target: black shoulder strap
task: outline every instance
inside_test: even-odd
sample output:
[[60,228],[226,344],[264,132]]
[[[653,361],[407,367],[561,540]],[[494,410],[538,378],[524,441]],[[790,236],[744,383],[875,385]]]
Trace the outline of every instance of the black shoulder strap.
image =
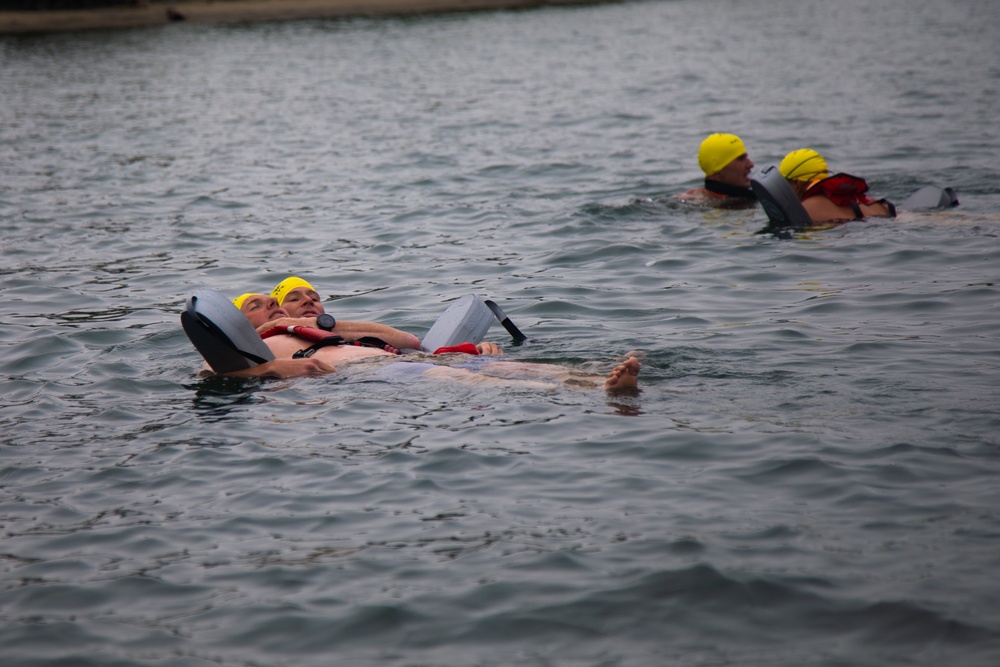
[[399,355],[400,351],[382,339],[372,336],[365,336],[353,341],[348,341],[336,335],[326,337],[307,348],[301,349],[294,354],[292,358],[307,358],[313,356],[317,350],[328,346],[351,345],[379,349]]
[[342,345],[344,344],[344,339],[340,336],[333,335],[326,337],[310,346],[302,349],[293,354],[293,359],[306,358],[311,357],[317,350],[327,346]]
[[757,196],[751,188],[742,188],[706,178],[704,182],[705,189],[713,193],[730,197],[757,201]]

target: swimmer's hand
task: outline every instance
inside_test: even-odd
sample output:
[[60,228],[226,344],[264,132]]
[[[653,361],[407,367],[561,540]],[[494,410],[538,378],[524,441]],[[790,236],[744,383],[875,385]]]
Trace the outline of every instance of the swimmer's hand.
[[223,377],[240,377],[273,378],[284,379],[305,376],[315,376],[335,372],[336,368],[320,360],[309,358],[299,359],[278,359],[266,362],[251,368],[224,374]]
[[476,345],[476,347],[480,355],[503,355],[503,352],[499,346],[491,342],[483,342]]

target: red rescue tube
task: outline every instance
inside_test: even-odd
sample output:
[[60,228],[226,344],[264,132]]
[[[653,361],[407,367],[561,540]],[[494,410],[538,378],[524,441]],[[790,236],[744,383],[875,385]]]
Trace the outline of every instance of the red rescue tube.
[[464,353],[478,356],[479,354],[478,347],[470,342],[466,342],[457,345],[441,347],[437,348],[432,354],[460,353]]
[[[333,338],[343,342],[343,344],[359,346],[363,343],[356,341],[344,341],[340,336],[327,331],[311,327],[291,325],[276,325],[259,334],[264,339],[277,335],[290,334],[307,341],[316,343]],[[470,342],[466,342],[457,345],[442,347],[435,350],[432,354],[459,353],[464,353],[472,355],[479,355],[478,347]],[[398,349],[386,344],[384,348],[380,346],[373,346],[395,354],[400,354]]]
[[262,339],[281,334],[290,334],[311,342],[318,342],[332,337],[339,338],[339,336],[328,331],[311,327],[288,325],[277,325],[260,333]]

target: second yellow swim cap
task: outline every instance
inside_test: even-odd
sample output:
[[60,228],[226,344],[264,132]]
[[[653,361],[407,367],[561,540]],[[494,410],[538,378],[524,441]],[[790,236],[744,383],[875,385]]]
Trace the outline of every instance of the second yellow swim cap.
[[302,279],[295,276],[290,276],[278,284],[272,291],[270,295],[276,299],[279,305],[281,305],[288,293],[292,290],[303,286],[311,290],[316,291],[309,283]]
[[245,293],[233,299],[232,303],[239,309],[241,309],[244,302],[249,298],[253,296],[256,296],[260,293]]
[[707,177],[711,176],[718,172],[735,159],[747,152],[741,139],[735,135],[731,134],[716,133],[708,136],[701,144],[698,154],[699,165]]
[[819,153],[812,149],[798,149],[787,154],[779,166],[779,171],[786,179],[810,182],[828,177],[828,167],[826,161]]

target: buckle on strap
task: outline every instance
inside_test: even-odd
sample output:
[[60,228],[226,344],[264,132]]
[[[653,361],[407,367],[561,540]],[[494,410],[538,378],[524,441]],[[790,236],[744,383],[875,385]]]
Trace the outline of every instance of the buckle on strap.
[[301,349],[294,353],[292,359],[308,358],[314,355],[317,350],[323,347],[335,345],[340,345],[344,344],[344,339],[339,336],[328,336],[307,348]]

